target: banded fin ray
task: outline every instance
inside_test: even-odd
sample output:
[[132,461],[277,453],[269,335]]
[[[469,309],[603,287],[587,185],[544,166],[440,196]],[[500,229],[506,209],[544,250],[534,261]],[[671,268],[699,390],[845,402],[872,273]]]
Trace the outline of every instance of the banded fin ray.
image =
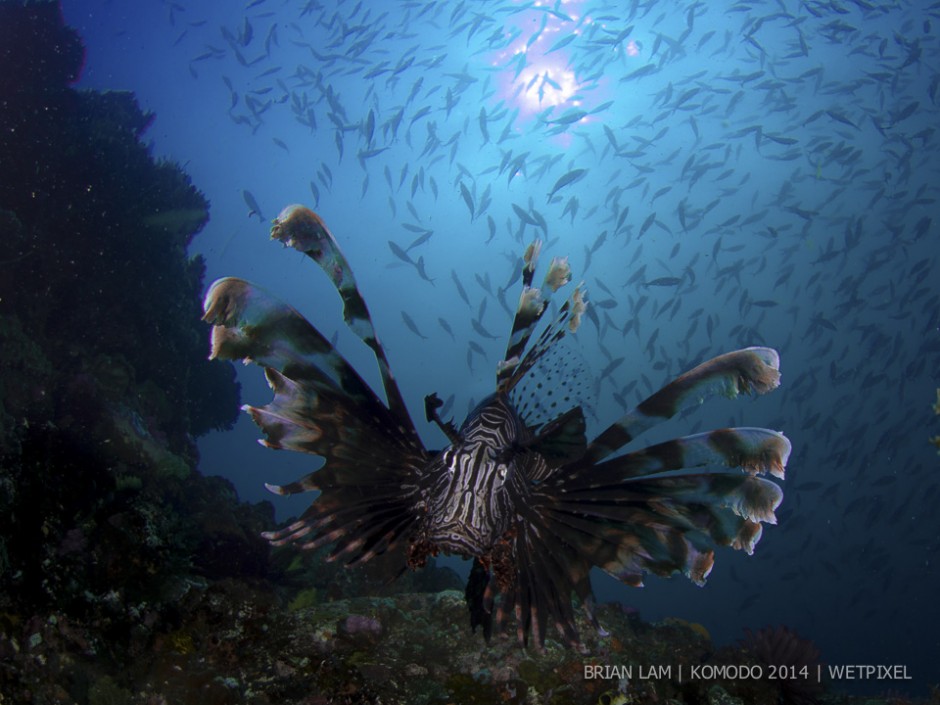
[[328,276],[342,298],[344,319],[349,327],[375,354],[389,408],[396,417],[400,425],[417,441],[418,436],[398,386],[393,376],[383,347],[377,337],[369,311],[356,283],[352,270],[330,231],[318,215],[304,206],[295,204],[285,207],[275,220],[271,232],[271,238],[302,253],[317,263]]
[[553,293],[570,281],[570,268],[566,258],[553,258],[542,288],[531,287],[542,243],[537,239],[527,247],[523,257],[522,278],[523,287],[513,322],[503,362],[497,369],[497,388],[506,391],[512,387],[508,383],[513,374],[514,363],[518,362],[534,330],[547,308]]
[[629,585],[642,586],[644,572],[666,577],[680,572],[699,585],[703,585],[713,565],[715,547],[726,546],[752,553],[761,535],[761,522],[775,523],[772,512],[782,499],[782,493],[776,483],[744,474],[725,472],[647,479],[632,483],[630,489],[609,490],[579,499],[541,494],[537,509],[544,532],[577,547],[580,557]]
[[763,347],[750,347],[721,355],[704,362],[673,380],[619,419],[597,436],[589,445],[585,459],[589,462],[597,462],[618,450],[648,429],[686,409],[699,405],[707,398],[720,393],[732,399],[742,393],[756,392],[761,395],[779,386],[779,356],[774,349]]
[[285,528],[264,534],[274,545],[292,542],[309,549],[335,543],[330,558],[357,563],[390,549],[399,549],[414,529],[415,479],[428,457],[422,445],[377,396],[352,367],[300,313],[244,280],[228,278],[215,282],[206,295],[204,319],[213,324],[211,357],[222,359],[240,359],[263,366],[274,397],[265,407],[243,406],[264,434],[263,444],[270,448],[292,450],[320,455],[327,465],[286,486],[266,485],[269,490],[281,495],[317,490],[322,493],[298,521]]
[[568,645],[576,645],[581,640],[575,626],[574,607],[570,598],[573,591],[587,611],[590,621],[596,624],[590,607],[593,601],[589,577],[590,565],[583,554],[579,542],[567,543],[561,541],[551,525],[543,519],[530,507],[524,514],[524,521],[514,543],[517,571],[513,585],[505,594],[495,617],[498,626],[504,630],[510,611],[525,618],[517,622],[517,640],[522,646],[527,644],[530,631],[535,643],[542,646],[548,634],[548,618],[552,620],[553,631]]
[[580,325],[581,318],[587,306],[584,290],[580,284],[561,307],[555,319],[544,329],[535,343],[531,346],[520,361],[517,357],[503,362],[499,372],[502,376],[497,391],[508,394],[550,349],[566,335],[566,330],[573,333]]
[[[288,448],[332,458],[345,446],[336,439],[324,438],[324,423],[329,422],[340,436],[345,423],[369,432],[375,441],[407,453],[422,453],[423,449],[397,421],[350,364],[337,352],[326,338],[298,312],[249,282],[235,278],[225,278],[214,283],[206,295],[204,320],[213,324],[210,358],[250,361],[265,368],[268,382],[276,394],[274,400],[264,408],[244,407],[269,436],[265,444],[275,448]],[[369,419],[369,424],[360,423],[358,419]]]
[[261,535],[276,546],[293,542],[303,550],[314,550],[333,543],[331,551],[327,556],[327,561],[342,560],[348,565],[357,565],[389,550],[404,550],[404,542],[413,530],[413,516],[409,510],[411,497],[391,490],[391,484],[383,491],[363,497],[362,492],[347,492],[343,501],[338,501],[337,485],[320,480],[326,501],[315,501],[295,523],[276,531],[265,532]]
[[203,320],[212,324],[210,359],[243,360],[280,371],[292,379],[303,380],[321,389],[331,387],[340,390],[357,401],[381,403],[357,372],[333,347],[329,341],[295,309],[280,301],[260,287],[239,278],[227,277],[213,283],[205,296]]
[[577,487],[587,489],[614,486],[642,477],[665,472],[711,466],[740,468],[751,475],[768,473],[783,479],[791,448],[789,440],[779,432],[761,428],[744,427],[714,430],[667,441],[588,466],[580,463],[572,465],[557,473],[553,481],[560,490],[569,492]]

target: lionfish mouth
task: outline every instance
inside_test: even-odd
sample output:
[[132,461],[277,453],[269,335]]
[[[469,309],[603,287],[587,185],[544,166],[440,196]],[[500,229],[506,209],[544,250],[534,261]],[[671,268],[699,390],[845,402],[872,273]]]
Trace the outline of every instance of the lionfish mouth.
[[309,550],[331,545],[328,559],[354,565],[389,552],[414,569],[441,551],[475,558],[466,593],[473,627],[482,626],[485,638],[515,622],[518,641],[543,643],[552,626],[565,644],[579,643],[571,597],[577,597],[594,623],[589,572],[596,566],[629,585],[641,585],[644,572],[664,576],[680,573],[703,585],[721,545],[752,553],[765,523],[772,524],[784,493],[765,473],[783,478],[791,444],[781,433],[761,428],[727,428],[678,438],[628,452],[620,451],[646,430],[713,396],[769,392],[779,385],[779,355],[770,348],[752,347],[720,355],[675,378],[588,442],[582,406],[524,397],[524,389],[540,389],[562,340],[576,331],[589,302],[577,286],[555,317],[532,339],[553,294],[571,280],[566,259],[554,259],[541,287],[532,286],[541,244],[530,245],[522,259],[522,290],[503,360],[496,365],[495,393],[479,405],[459,428],[438,416],[442,404],[434,393],[424,399],[427,422],[437,424],[451,443],[444,452],[432,453],[421,443],[348,263],[322,219],[306,207],[290,206],[275,220],[272,237],[312,258],[326,273],[341,296],[345,323],[375,354],[385,398],[381,400],[325,337],[295,310],[247,281],[230,277],[214,282],[205,298],[205,320],[213,325],[211,358],[249,361],[262,367],[275,396],[266,406],[244,408],[264,433],[263,445],[322,456],[326,465],[291,484],[267,487],[276,494],[321,493],[300,519],[279,530],[263,534],[275,545],[292,543]]

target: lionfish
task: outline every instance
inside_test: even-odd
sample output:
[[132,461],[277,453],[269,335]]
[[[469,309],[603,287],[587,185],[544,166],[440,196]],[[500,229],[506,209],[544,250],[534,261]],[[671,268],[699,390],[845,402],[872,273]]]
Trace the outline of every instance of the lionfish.
[[588,442],[585,417],[579,404],[544,421],[534,422],[516,397],[522,380],[540,373],[540,361],[564,336],[575,331],[588,303],[579,285],[542,332],[529,344],[554,292],[571,280],[566,259],[553,259],[542,287],[532,287],[540,243],[528,247],[522,262],[522,291],[504,358],[497,366],[495,392],[479,403],[459,428],[439,417],[440,401],[435,393],[425,397],[425,416],[442,430],[450,444],[442,450],[428,450],[417,433],[346,258],[320,217],[304,206],[285,207],[273,224],[271,237],[307,255],[326,272],[342,299],[345,324],[375,353],[385,397],[384,403],[326,338],[298,312],[242,278],[222,278],[206,293],[204,319],[212,324],[210,358],[249,361],[261,366],[275,397],[265,407],[243,406],[264,433],[263,446],[321,455],[326,465],[290,485],[265,487],[280,496],[315,490],[321,492],[297,522],[263,535],[274,545],[293,543],[307,550],[332,545],[328,558],[355,565],[392,551],[404,570],[424,566],[431,555],[450,554],[474,559],[466,590],[472,630],[480,625],[488,642],[494,628],[503,632],[513,617],[521,646],[531,637],[542,647],[551,623],[567,645],[578,645],[573,596],[597,630],[589,573],[594,565],[627,584],[641,586],[644,572],[665,576],[680,572],[702,585],[712,568],[716,546],[730,546],[751,553],[783,497],[779,485],[758,475],[783,477],[791,446],[783,434],[760,428],[726,428],[688,436],[615,455],[642,432],[715,394],[765,393],[779,386],[779,355],[771,348],[753,347],[720,355],[675,378]]

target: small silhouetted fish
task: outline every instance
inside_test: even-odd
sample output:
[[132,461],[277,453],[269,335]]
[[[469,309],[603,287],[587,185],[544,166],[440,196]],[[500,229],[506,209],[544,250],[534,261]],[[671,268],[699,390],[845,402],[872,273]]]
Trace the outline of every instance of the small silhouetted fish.
[[434,280],[428,276],[426,270],[423,256],[420,256],[416,263],[416,267],[420,277],[433,285]]
[[895,124],[904,120],[913,115],[917,110],[920,102],[916,101],[909,104],[896,114],[892,116],[892,123]]
[[547,124],[568,125],[577,122],[588,115],[587,111],[577,109],[573,109],[568,111],[556,119],[546,121]]
[[624,82],[648,75],[658,70],[657,65],[651,63],[633,71],[625,76],[620,78],[620,82]]
[[475,218],[475,207],[472,195],[465,185],[461,181],[459,185],[461,191],[461,195],[468,208],[470,212],[471,217],[471,221]]
[[407,253],[405,250],[404,250],[392,240],[389,240],[388,243],[389,247],[393,253],[397,257],[404,262],[414,265],[415,263]]
[[247,190],[243,190],[242,194],[244,199],[250,210],[249,211],[248,216],[257,215],[262,223],[266,220],[255,198],[251,192]]
[[473,328],[477,333],[483,337],[493,339],[498,339],[498,336],[496,336],[487,331],[477,319],[472,319],[471,324]]
[[311,192],[314,198],[314,205],[316,208],[319,204],[320,196],[319,190],[315,183],[311,180],[309,184]]
[[433,230],[426,230],[417,238],[411,243],[410,243],[406,249],[407,252],[418,246],[425,243],[431,238],[433,234]]
[[798,139],[770,133],[762,132],[762,137],[769,140],[780,144],[789,146],[798,143]]
[[648,287],[652,286],[665,287],[677,286],[681,284],[683,278],[668,276],[666,277],[661,277],[644,283],[644,286]]
[[581,168],[570,171],[557,180],[548,196],[548,201],[551,201],[551,199],[558,190],[575,183],[582,179],[588,170]]
[[548,54],[560,49],[567,45],[576,39],[578,35],[572,33],[557,42],[547,51],[544,53]]
[[464,288],[457,275],[455,270],[452,270],[452,279],[462,300],[469,306],[471,305],[469,298]]
[[438,320],[440,326],[450,335],[452,339],[456,341],[455,335],[452,329],[447,321],[443,317],[439,317]]
[[427,339],[427,337],[420,332],[412,318],[404,311],[401,312],[402,319],[411,332],[423,339]]
[[850,120],[843,114],[835,111],[827,110],[824,112],[832,119],[843,124],[850,126],[854,128],[858,129],[857,125]]
[[832,322],[825,318],[820,315],[817,315],[812,318],[812,324],[817,324],[831,331],[837,331],[836,326]]
[[641,237],[652,225],[656,218],[656,213],[652,212],[646,219],[642,225],[639,231],[638,237]]
[[519,217],[522,222],[538,227],[538,222],[524,209],[513,202],[512,207],[517,216]]

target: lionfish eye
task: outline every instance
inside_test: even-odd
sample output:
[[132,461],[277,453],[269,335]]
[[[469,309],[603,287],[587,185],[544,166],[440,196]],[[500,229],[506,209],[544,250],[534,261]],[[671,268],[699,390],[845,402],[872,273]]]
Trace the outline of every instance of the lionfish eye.
[[455,457],[456,453],[455,448],[451,447],[442,452],[442,463],[449,471],[453,472],[455,469]]

